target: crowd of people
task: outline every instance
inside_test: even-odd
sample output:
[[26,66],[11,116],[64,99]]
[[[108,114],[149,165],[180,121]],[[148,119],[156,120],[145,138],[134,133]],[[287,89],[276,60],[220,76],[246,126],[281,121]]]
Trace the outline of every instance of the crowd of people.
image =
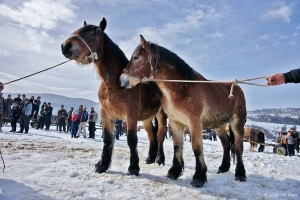
[[[53,109],[50,102],[41,104],[41,98],[39,95],[36,99],[33,95],[29,100],[24,93],[22,96],[19,93],[16,98],[12,99],[10,93],[5,99],[0,91],[0,133],[2,125],[6,121],[11,121],[11,129],[9,132],[28,134],[29,128],[30,120],[37,122],[37,130],[39,129],[49,131],[53,116]],[[82,105],[79,106],[79,109],[74,109],[72,106],[68,112],[65,109],[63,104],[57,112],[56,123],[58,128],[59,126],[59,131],[70,132],[72,138],[76,138],[80,137],[81,131],[83,131],[83,137],[86,138],[86,127],[88,122],[89,138],[95,139],[96,123],[98,119],[98,115],[95,111],[93,107],[91,107],[91,111],[87,112],[87,108]],[[17,131],[17,122],[21,123],[20,124],[20,129],[21,130]]]

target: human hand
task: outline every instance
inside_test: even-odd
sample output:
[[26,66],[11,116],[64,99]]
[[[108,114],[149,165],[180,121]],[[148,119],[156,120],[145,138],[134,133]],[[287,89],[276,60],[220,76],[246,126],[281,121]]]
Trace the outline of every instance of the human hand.
[[274,74],[270,76],[266,77],[267,83],[269,85],[275,85],[273,86],[278,85],[285,83],[285,78],[283,74],[281,73],[276,73],[278,74]]

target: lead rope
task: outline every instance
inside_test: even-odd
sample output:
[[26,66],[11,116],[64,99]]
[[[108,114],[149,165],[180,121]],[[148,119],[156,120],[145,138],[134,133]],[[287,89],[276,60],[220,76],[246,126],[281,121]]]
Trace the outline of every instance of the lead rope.
[[142,82],[147,82],[151,81],[160,82],[174,82],[191,83],[230,83],[231,85],[230,93],[228,97],[229,99],[233,99],[234,98],[233,91],[234,86],[238,85],[239,83],[242,84],[254,85],[255,86],[269,87],[269,85],[258,84],[254,83],[249,83],[249,81],[265,78],[268,76],[262,76],[260,77],[252,78],[241,80],[234,79],[231,81],[206,81],[188,80],[165,80],[149,78],[144,77],[141,81]]

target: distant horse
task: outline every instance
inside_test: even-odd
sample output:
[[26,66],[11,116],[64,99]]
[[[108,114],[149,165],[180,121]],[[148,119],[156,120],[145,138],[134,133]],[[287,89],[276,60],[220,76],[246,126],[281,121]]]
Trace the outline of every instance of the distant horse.
[[[114,119],[124,119],[127,123],[127,142],[130,149],[130,165],[128,169],[128,174],[139,175],[139,158],[137,150],[137,121],[142,121],[145,129],[147,131],[150,142],[147,164],[154,163],[156,158],[157,164],[164,164],[165,159],[163,150],[164,132],[166,125],[166,117],[163,111],[160,107],[162,94],[155,83],[140,85],[135,88],[129,90],[119,87],[119,78],[128,61],[123,52],[108,36],[104,31],[107,23],[104,17],[99,26],[89,25],[85,22],[83,27],[75,31],[61,46],[63,55],[69,59],[73,59],[77,62],[84,65],[92,63],[94,64],[98,73],[102,80],[99,88],[98,95],[101,105],[101,115],[103,126],[103,148],[101,160],[96,165],[95,171],[99,173],[104,173],[110,167],[114,143]],[[159,126],[153,127],[152,120],[155,115]],[[77,76],[79,82],[84,81]]]
[[[246,119],[246,107],[244,95],[240,87],[235,86],[233,91],[234,99],[229,99],[228,95],[231,87],[231,83],[207,83],[169,82],[157,81],[158,86],[163,93],[162,102],[162,106],[169,118],[169,122],[173,131],[173,139],[174,151],[173,166],[169,169],[167,177],[175,180],[180,176],[184,167],[184,162],[182,157],[183,141],[183,130],[187,125],[190,129],[192,141],[191,142],[196,161],[196,170],[191,185],[195,187],[202,187],[207,180],[206,175],[207,168],[204,160],[202,134],[202,129],[214,129],[219,137],[222,143],[224,151],[222,163],[218,172],[227,172],[230,167],[230,139],[227,134],[225,128],[227,122],[229,122],[231,131],[230,136],[234,144],[237,160],[235,175],[236,180],[246,182],[246,173],[242,159],[244,126]],[[165,48],[146,41],[141,35],[141,43],[135,50],[130,61],[127,65],[120,77],[121,86],[128,88],[137,87],[141,81],[143,77],[165,80],[206,80],[202,75],[196,72],[178,56]]]
[[[253,152],[255,147],[257,147],[257,143],[265,143],[265,136],[264,132],[260,131],[257,129],[249,127],[245,127],[244,130],[244,140],[248,141],[250,144],[250,149],[249,151]],[[258,152],[263,152],[264,150],[264,145],[260,145],[258,149]]]

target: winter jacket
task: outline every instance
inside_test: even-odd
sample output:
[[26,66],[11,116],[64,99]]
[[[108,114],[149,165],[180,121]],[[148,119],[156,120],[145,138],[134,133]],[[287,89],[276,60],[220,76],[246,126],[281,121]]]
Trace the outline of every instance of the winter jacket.
[[67,118],[68,121],[71,121],[72,117],[72,111],[70,110],[67,115],[68,115]]
[[88,115],[88,122],[97,122],[98,115],[97,114],[94,110],[93,112],[89,112]]
[[19,97],[15,98],[14,97],[13,103],[18,103],[19,106],[21,102],[21,98],[17,98]]
[[32,111],[32,104],[30,103],[26,104],[24,104],[21,109],[22,109],[22,114],[27,115],[25,116],[30,116]]
[[88,118],[88,112],[87,111],[83,111],[83,112],[80,122],[87,122]]
[[18,119],[20,117],[21,111],[18,105],[17,107],[13,107],[11,110],[11,112],[10,117],[14,119]]
[[33,106],[40,106],[41,102],[42,101],[40,101],[37,99],[33,101]]
[[62,119],[62,118],[66,119],[68,116],[67,112],[64,108],[63,110],[58,110],[58,116],[57,114],[58,119]]
[[45,117],[45,112],[44,108],[41,108],[40,113],[40,117]]
[[53,108],[51,106],[46,108],[46,113],[47,117],[51,117],[52,115]]
[[300,67],[299,69],[295,69],[283,74],[285,78],[285,83],[300,83]]

